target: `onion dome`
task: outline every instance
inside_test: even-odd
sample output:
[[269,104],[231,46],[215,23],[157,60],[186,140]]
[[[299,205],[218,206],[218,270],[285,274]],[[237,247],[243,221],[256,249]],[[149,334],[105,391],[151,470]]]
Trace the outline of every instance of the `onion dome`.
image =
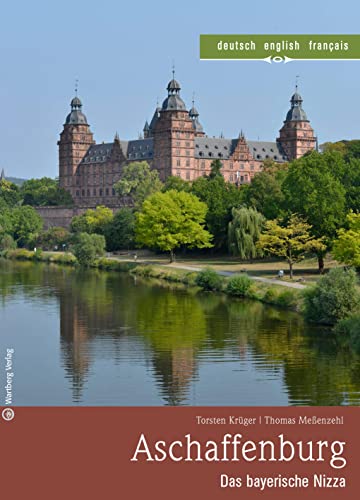
[[189,112],[190,119],[191,118],[195,118],[199,116],[199,114],[197,110],[194,106],[195,105],[193,105]]
[[168,84],[167,88],[168,92],[179,92],[181,89],[180,84],[173,78]]
[[286,116],[286,122],[293,121],[308,121],[307,116],[305,112],[302,108],[302,104],[303,100],[301,96],[298,92],[296,86],[296,90],[295,92],[292,96],[290,101],[291,105],[291,107]]
[[181,87],[179,83],[175,80],[174,75],[174,69],[173,71],[173,77],[171,81],[167,84],[168,97],[164,101],[161,109],[167,111],[172,110],[186,110],[185,102],[181,99],[180,94]]
[[71,111],[66,118],[65,124],[71,124],[76,125],[83,124],[87,124],[87,120],[86,116],[82,113],[81,108],[82,110],[82,103],[80,99],[76,96],[71,100],[70,106],[71,104]]

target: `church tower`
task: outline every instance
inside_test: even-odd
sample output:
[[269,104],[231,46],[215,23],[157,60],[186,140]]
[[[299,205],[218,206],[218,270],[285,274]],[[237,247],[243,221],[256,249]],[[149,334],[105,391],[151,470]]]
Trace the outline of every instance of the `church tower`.
[[178,176],[186,180],[191,180],[194,178],[195,166],[195,146],[194,142],[195,132],[192,119],[189,115],[184,102],[180,96],[181,85],[175,80],[173,70],[173,77],[167,86],[168,96],[164,101],[161,108],[153,130],[154,144],[153,165],[159,172],[160,179],[164,180],[169,176]]
[[71,102],[71,111],[66,118],[63,130],[60,135],[60,140],[58,141],[59,151],[59,180],[60,186],[68,190],[74,198],[76,189],[75,174],[79,164],[92,144],[94,144],[93,134],[91,132],[86,117],[83,113],[81,100],[76,95]]
[[296,85],[296,89],[290,100],[291,107],[287,114],[283,126],[280,131],[280,135],[277,141],[281,146],[287,157],[290,161],[301,157],[307,152],[316,148],[316,139],[314,135],[314,131],[310,124],[306,114],[302,107],[303,100]]

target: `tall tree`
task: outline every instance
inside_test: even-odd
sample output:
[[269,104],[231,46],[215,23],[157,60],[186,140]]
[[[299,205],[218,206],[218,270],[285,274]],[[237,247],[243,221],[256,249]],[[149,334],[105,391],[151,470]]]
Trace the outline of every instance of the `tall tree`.
[[136,214],[136,240],[142,246],[159,249],[170,253],[170,261],[174,261],[174,253],[177,248],[184,246],[191,248],[206,248],[211,247],[211,234],[205,230],[204,225],[207,208],[206,204],[201,202],[197,197],[189,193],[171,190],[164,193],[160,192],[154,194],[144,201],[141,211]]
[[[337,231],[344,223],[346,210],[346,202],[345,189],[339,179],[339,170],[343,168],[341,153],[333,152],[321,154],[314,151],[290,163],[288,174],[283,184],[283,191],[285,195],[287,209],[292,213],[297,213],[305,218],[311,226],[311,234],[317,238],[324,237],[325,246],[318,250],[319,271],[322,272],[324,267],[324,257],[326,250],[330,248],[332,240],[336,237]],[[338,174],[334,175],[337,170]]]
[[206,217],[206,226],[209,231],[214,237],[214,248],[217,250],[225,250],[227,245],[227,239],[228,225],[231,219],[231,212],[232,208],[241,206],[242,202],[242,198],[241,191],[233,184],[226,182],[222,175],[215,175],[212,177],[199,177],[193,182],[191,192],[196,195],[199,199],[207,204],[208,210]]
[[234,255],[239,256],[241,260],[252,259],[262,256],[263,252],[257,245],[259,239],[264,225],[265,219],[263,215],[253,208],[240,207],[242,208],[232,208],[232,219],[229,224],[228,235],[228,243],[229,251]]
[[325,246],[321,239],[317,239],[310,235],[311,226],[303,220],[297,215],[293,213],[287,225],[281,225],[278,220],[267,221],[265,224],[265,231],[260,237],[258,243],[259,248],[266,253],[284,258],[287,262],[289,266],[290,278],[293,279],[293,270],[294,264],[299,262],[304,259],[306,253],[313,252],[324,251]]
[[285,197],[282,189],[282,185],[287,173],[288,164],[280,165],[273,162],[266,162],[263,166],[263,170],[259,173],[255,175],[250,184],[245,186],[242,193],[244,202],[247,205],[253,207],[263,214],[269,220],[281,217],[284,213],[284,205]]
[[122,249],[129,249],[134,247],[135,237],[135,215],[133,209],[126,207],[117,212],[114,216],[113,220],[108,224],[105,232],[106,244],[108,250],[111,251]]
[[59,183],[58,179],[53,179],[45,177],[38,179],[31,179],[24,182],[21,187],[20,191],[23,198],[23,205],[40,206],[61,206],[59,205],[69,206],[73,205],[73,200],[69,192],[64,189],[59,187]]
[[139,209],[144,200],[152,194],[162,189],[163,185],[159,178],[157,170],[151,170],[149,164],[145,161],[141,162],[133,162],[124,167],[121,179],[113,186],[120,197],[127,196],[132,198],[136,208]]

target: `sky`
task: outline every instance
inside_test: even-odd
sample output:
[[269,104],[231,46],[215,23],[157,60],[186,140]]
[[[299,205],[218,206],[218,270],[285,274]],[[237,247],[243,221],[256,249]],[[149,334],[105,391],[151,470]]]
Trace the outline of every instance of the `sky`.
[[260,61],[199,61],[199,37],[201,33],[243,34],[357,33],[360,8],[357,1],[311,0],[293,1],[278,0],[244,2],[240,0],[206,1],[135,1],[103,0],[97,3],[91,0],[63,1],[41,0],[9,2],[0,2],[0,165],[8,176],[27,178],[56,177],[58,173],[57,142],[74,93],[75,80],[79,79],[79,96],[96,142],[110,142],[117,131],[123,140],[137,138],[147,120],[151,120],[158,98],[161,103],[166,97],[166,86],[171,77],[171,68],[174,60],[177,79],[182,87],[181,96],[190,109],[193,92],[202,125],[209,136],[237,137],[241,128],[249,140],[275,140],[284,120],[294,88],[296,75],[300,75],[299,90],[304,100],[303,106],[321,142],[360,138],[359,99],[360,61],[299,61],[286,64],[270,64]]

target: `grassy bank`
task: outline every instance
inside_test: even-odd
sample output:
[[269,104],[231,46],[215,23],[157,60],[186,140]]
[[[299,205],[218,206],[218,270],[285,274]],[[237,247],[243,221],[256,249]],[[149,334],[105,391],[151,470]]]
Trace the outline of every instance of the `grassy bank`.
[[[215,270],[209,269],[198,272],[187,271],[179,268],[165,268],[160,264],[151,265],[105,258],[99,258],[90,267],[106,271],[125,272],[144,278],[152,278],[172,283],[180,283],[187,286],[198,287],[207,291],[224,293],[230,296],[256,300],[283,308],[300,311],[302,306],[302,294],[300,290],[287,289],[274,285],[274,286],[249,280],[248,284],[245,288],[238,281],[248,276],[242,274],[240,279],[238,274],[231,277],[225,277],[218,275]],[[1,256],[13,260],[53,263],[74,266],[78,265],[75,256],[69,253],[43,252],[39,250],[35,252],[24,249],[18,249],[5,251]],[[198,277],[207,272],[217,279],[215,285],[207,284],[206,280],[201,281]]]

